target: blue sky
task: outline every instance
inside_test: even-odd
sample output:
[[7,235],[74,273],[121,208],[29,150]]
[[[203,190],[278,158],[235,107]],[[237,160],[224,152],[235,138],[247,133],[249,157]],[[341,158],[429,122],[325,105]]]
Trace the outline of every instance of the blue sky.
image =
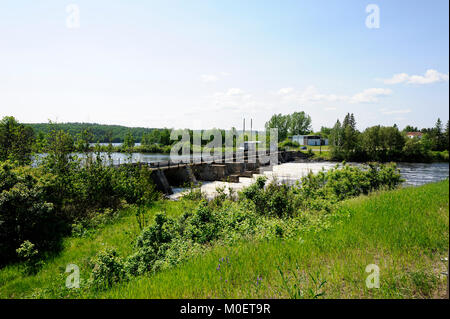
[[[448,1],[362,1],[358,0],[296,1],[218,1],[137,1],[50,1],[3,1],[0,5],[0,116],[13,115],[23,122],[45,122],[49,119],[61,122],[91,122],[151,127],[201,128],[241,126],[242,118],[253,118],[254,126],[261,129],[272,114],[304,111],[311,115],[314,129],[331,126],[348,112],[354,112],[360,130],[375,124],[404,126],[410,124],[421,127],[433,126],[439,116],[445,123],[449,117],[449,14]],[[380,28],[366,28],[366,5],[377,4],[380,10]],[[66,22],[70,14],[65,9],[71,2],[79,7],[79,28],[68,28]]]

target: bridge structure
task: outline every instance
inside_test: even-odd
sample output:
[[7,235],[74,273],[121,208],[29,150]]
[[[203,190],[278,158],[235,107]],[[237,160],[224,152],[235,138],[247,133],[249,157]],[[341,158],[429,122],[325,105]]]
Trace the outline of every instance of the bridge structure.
[[[152,179],[155,184],[157,189],[167,195],[173,194],[172,187],[181,187],[203,181],[216,181],[239,182],[239,177],[251,177],[255,174],[260,173],[260,169],[264,166],[274,165],[274,161],[260,160],[257,154],[251,155],[246,152],[241,156],[234,155],[231,162],[231,158],[227,160],[224,155],[220,156],[210,156],[195,158],[191,157],[189,162],[185,161],[170,161],[172,160],[144,163],[134,163],[131,165],[137,165],[141,167],[146,167],[153,172],[151,174]],[[300,159],[307,159],[308,155],[299,151],[279,151],[269,155],[276,158],[275,165]],[[129,165],[125,163],[114,166]]]

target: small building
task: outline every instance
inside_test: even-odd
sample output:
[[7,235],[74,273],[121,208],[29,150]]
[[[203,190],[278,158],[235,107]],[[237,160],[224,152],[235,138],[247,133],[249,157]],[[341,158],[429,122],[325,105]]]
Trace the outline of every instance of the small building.
[[423,133],[421,132],[407,132],[406,136],[409,138],[415,138],[413,137],[421,138],[423,137]]
[[300,145],[317,146],[324,145],[328,145],[328,139],[322,139],[320,136],[316,135],[293,135],[291,138],[292,141],[297,143]]

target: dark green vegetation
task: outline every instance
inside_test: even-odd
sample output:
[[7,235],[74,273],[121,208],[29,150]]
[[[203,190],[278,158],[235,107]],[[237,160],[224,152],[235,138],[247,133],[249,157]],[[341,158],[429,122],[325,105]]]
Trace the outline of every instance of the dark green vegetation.
[[[371,126],[361,132],[356,129],[356,121],[353,114],[347,114],[343,122],[337,121],[333,128],[322,127],[320,131],[314,134],[329,140],[329,147],[323,148],[326,152],[317,153],[319,146],[315,147],[314,151],[308,151],[313,158],[320,159],[340,161],[344,160],[362,162],[372,161],[385,162],[393,161],[414,162],[449,162],[449,121],[444,129],[441,120],[437,120],[435,127],[419,130],[415,127],[407,126],[401,132],[397,126]],[[296,117],[278,114],[273,116],[270,121],[266,123],[266,128],[279,128],[279,149],[299,149],[300,145],[288,139],[288,136],[297,134],[306,135],[312,133],[310,129],[310,118],[304,114]],[[409,132],[422,132],[422,137],[411,138],[405,135]],[[303,129],[294,129],[294,127],[303,127]]]
[[286,115],[278,114],[273,115],[269,121],[265,125],[266,130],[273,128],[278,129],[278,137],[280,141],[284,140],[290,135],[304,135],[308,134],[312,132],[311,121],[311,117],[302,111],[300,112],[295,112],[291,114]]
[[47,135],[52,131],[56,129],[65,131],[73,137],[79,136],[86,131],[91,132],[91,143],[110,143],[123,143],[126,139],[128,134],[130,134],[135,142],[142,143],[144,138],[150,143],[160,143],[164,145],[168,145],[170,140],[170,129],[164,129],[149,128],[137,127],[133,128],[116,125],[107,125],[88,123],[38,123],[34,124],[25,124],[26,127],[31,127],[37,136],[41,135],[43,136]]
[[129,165],[122,166],[117,169],[103,164],[99,156],[94,160],[91,153],[87,153],[83,161],[85,165],[80,165],[81,160],[71,153],[71,136],[61,130],[50,131],[46,141],[48,154],[39,167],[22,166],[30,161],[30,152],[29,143],[20,138],[15,138],[16,134],[21,134],[23,126],[8,118],[0,126],[3,140],[9,141],[8,147],[3,148],[3,157],[0,163],[0,265],[4,265],[18,258],[16,250],[27,240],[34,246],[26,245],[31,252],[23,253],[21,257],[29,256],[34,248],[42,254],[58,252],[61,248],[61,238],[70,233],[73,223],[88,223],[100,215],[108,215],[121,206],[124,202],[142,204],[150,203],[160,195],[155,191],[148,170]]
[[[17,297],[51,298],[72,297],[210,297],[271,297],[298,298],[371,296],[388,297],[430,297],[441,284],[429,270],[427,263],[439,254],[443,254],[448,243],[448,225],[445,221],[445,213],[448,219],[448,182],[426,186],[419,189],[409,189],[413,196],[425,193],[416,200],[411,200],[406,191],[386,192],[366,198],[347,201],[353,197],[368,194],[381,189],[392,190],[402,181],[395,165],[380,166],[374,164],[363,169],[347,166],[305,177],[300,185],[290,187],[273,183],[267,185],[264,178],[237,194],[219,188],[217,198],[207,202],[195,187],[179,202],[148,200],[114,211],[93,214],[87,219],[82,219],[71,226],[72,236],[61,240],[62,249],[58,254],[35,256],[41,254],[28,239],[22,243],[17,252],[24,262],[10,264],[0,271],[0,296],[6,298]],[[405,273],[401,283],[383,282],[390,287],[375,292],[364,290],[364,268],[367,264],[380,262],[380,268],[384,269],[385,256],[396,257],[401,251],[404,255],[401,261],[416,259],[412,268],[414,273]],[[80,289],[65,289],[65,266],[70,263],[76,263],[81,269],[82,281]],[[401,274],[400,269],[389,269],[389,276]],[[418,285],[419,292],[406,291],[414,285]],[[376,260],[369,259],[368,252],[379,255]],[[349,291],[341,290],[342,279]],[[420,255],[410,247],[420,248]],[[428,207],[427,214],[423,214],[424,207]],[[323,260],[327,260],[328,272]],[[344,268],[349,261],[350,269]],[[400,200],[401,206],[394,205]]]
[[330,150],[333,158],[339,160],[368,161],[394,161],[417,162],[444,161],[448,161],[449,139],[449,122],[444,132],[440,119],[438,119],[435,127],[430,129],[422,129],[423,137],[418,137],[410,138],[405,135],[412,128],[407,126],[402,133],[396,126],[391,127],[375,126],[367,128],[361,133],[356,128],[356,123],[353,114],[347,114],[342,124],[338,120],[330,133]]

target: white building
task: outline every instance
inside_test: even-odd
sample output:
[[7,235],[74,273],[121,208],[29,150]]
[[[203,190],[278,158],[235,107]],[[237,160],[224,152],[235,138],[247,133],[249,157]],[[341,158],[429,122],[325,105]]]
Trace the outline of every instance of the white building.
[[322,140],[320,136],[312,135],[295,135],[291,137],[292,142],[296,142],[300,145],[317,146],[324,145],[328,145],[328,139],[323,139]]

